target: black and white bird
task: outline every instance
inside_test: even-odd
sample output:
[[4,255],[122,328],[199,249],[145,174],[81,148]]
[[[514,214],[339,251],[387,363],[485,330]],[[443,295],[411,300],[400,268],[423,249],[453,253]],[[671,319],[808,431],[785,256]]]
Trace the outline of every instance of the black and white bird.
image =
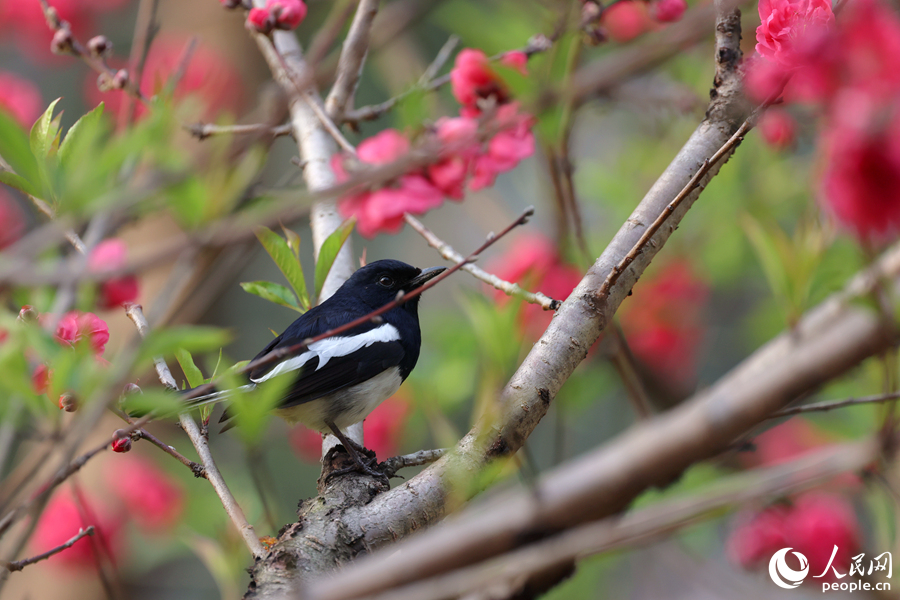
[[[417,296],[386,312],[374,321],[368,321],[341,334],[312,343],[300,353],[252,370],[249,374],[250,388],[281,375],[293,374],[296,378],[274,412],[292,424],[299,423],[322,433],[333,433],[342,443],[355,462],[357,469],[372,473],[371,468],[359,456],[352,443],[344,434],[346,428],[361,421],[382,402],[394,394],[416,365],[420,353],[421,335],[418,317],[418,303],[421,296]],[[434,267],[423,270],[396,260],[379,260],[360,268],[329,298],[300,316],[282,333],[257,354],[255,361],[275,350],[295,345],[364,316],[396,299],[399,292],[409,293],[443,272],[445,267]],[[197,403],[204,403],[207,397],[197,398]]]

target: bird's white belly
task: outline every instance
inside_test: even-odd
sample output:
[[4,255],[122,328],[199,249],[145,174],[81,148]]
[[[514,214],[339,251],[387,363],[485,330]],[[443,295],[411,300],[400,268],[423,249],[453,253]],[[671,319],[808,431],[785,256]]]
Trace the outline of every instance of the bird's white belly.
[[276,414],[292,424],[300,423],[309,428],[324,433],[331,433],[326,421],[330,420],[343,432],[349,426],[362,420],[382,402],[394,394],[402,383],[398,367],[393,367],[359,384],[354,385],[318,399],[291,407],[275,410]]

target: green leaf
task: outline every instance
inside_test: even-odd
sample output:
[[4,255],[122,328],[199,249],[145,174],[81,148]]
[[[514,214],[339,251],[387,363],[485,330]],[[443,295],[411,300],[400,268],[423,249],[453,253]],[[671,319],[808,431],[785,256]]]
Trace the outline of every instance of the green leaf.
[[355,226],[356,220],[354,216],[346,221],[325,240],[320,250],[318,259],[315,270],[315,292],[316,298],[318,298],[325,281],[339,252]]
[[31,130],[30,137],[30,145],[33,155],[39,159],[47,157],[55,147],[59,132],[59,120],[53,118],[53,112],[60,99],[60,97],[52,102],[40,118],[36,121]]
[[298,311],[299,312],[305,312],[300,307],[294,294],[286,287],[276,283],[265,281],[258,281],[254,282],[241,282],[240,285],[246,292],[256,295],[266,300]]
[[282,225],[282,229],[285,235],[286,240],[289,248],[299,260],[300,242],[300,237],[297,233],[292,230],[287,228]]
[[204,352],[218,349],[229,341],[230,335],[225,331],[219,328],[206,326],[185,326],[152,331],[143,342],[140,351],[140,360],[147,361],[159,356],[171,356],[181,349],[191,352]]
[[39,181],[39,175],[37,163],[30,149],[28,137],[25,132],[9,114],[0,108],[0,155],[12,168],[15,172],[36,187]]
[[60,164],[64,170],[68,166],[73,157],[78,155],[78,150],[89,144],[90,141],[93,140],[102,124],[102,119],[104,111],[104,104],[101,102],[98,106],[78,119],[74,125],[69,129],[64,139],[60,145],[58,153]]
[[261,226],[256,231],[257,237],[285,277],[295,292],[302,310],[307,310],[311,305],[308,294],[301,264],[297,256],[293,253],[286,240],[269,229]]
[[39,190],[23,177],[15,173],[8,171],[0,171],[0,182],[31,196],[39,197],[41,195]]
[[188,382],[191,387],[196,387],[204,384],[204,379],[201,371],[195,364],[190,352],[182,348],[178,348],[175,352],[175,357],[181,367]]

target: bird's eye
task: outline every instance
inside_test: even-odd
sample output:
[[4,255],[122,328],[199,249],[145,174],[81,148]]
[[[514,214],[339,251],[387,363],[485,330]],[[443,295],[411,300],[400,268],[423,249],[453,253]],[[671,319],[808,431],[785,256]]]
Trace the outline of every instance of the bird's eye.
[[390,276],[384,275],[379,278],[377,283],[382,286],[388,288],[392,287],[394,283],[393,279]]

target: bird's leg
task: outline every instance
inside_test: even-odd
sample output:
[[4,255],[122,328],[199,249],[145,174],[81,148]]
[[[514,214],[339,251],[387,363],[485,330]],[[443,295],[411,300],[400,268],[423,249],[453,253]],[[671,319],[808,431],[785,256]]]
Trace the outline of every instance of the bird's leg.
[[332,422],[326,420],[326,424],[341,443],[356,464],[352,467],[348,467],[343,469],[336,469],[327,475],[326,481],[335,476],[354,471],[359,471],[380,479],[387,479],[385,475],[372,467],[373,462],[377,462],[377,458],[368,458],[364,459],[360,456],[360,452],[365,448],[347,438],[341,430]]

